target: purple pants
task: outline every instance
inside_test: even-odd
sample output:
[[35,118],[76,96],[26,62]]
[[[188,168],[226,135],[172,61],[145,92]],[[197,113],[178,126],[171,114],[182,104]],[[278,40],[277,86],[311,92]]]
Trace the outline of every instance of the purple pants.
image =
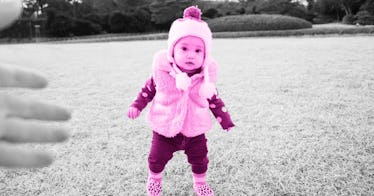
[[173,153],[180,150],[184,150],[185,154],[187,155],[188,161],[192,167],[192,172],[196,174],[201,174],[206,172],[208,167],[208,159],[207,155],[208,151],[207,146],[207,140],[205,134],[199,135],[195,137],[187,137],[180,133],[172,138],[168,138],[157,133],[153,131],[153,135],[151,148],[150,153],[148,158],[149,168],[153,173],[159,173],[163,171],[168,161],[173,157]]

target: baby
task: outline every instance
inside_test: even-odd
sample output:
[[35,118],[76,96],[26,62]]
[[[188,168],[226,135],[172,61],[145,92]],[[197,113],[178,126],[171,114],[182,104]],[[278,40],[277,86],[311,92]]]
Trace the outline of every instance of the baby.
[[221,99],[217,97],[217,92],[214,83],[217,78],[217,64],[211,56],[212,33],[206,22],[201,20],[201,11],[196,7],[192,6],[185,9],[183,18],[175,20],[170,27],[168,38],[168,49],[160,51],[153,56],[152,75],[147,81],[135,100],[129,108],[127,114],[129,118],[133,119],[137,118],[146,105],[153,100],[148,116],[149,125],[153,130],[152,143],[148,159],[149,169],[147,188],[148,195],[157,196],[161,194],[161,187],[162,173],[167,163],[172,157],[174,152],[184,150],[192,169],[193,185],[195,193],[199,196],[213,196],[213,191],[206,181],[206,173],[208,168],[207,141],[205,135],[212,127],[210,112],[211,111],[224,130],[229,131],[234,125]]

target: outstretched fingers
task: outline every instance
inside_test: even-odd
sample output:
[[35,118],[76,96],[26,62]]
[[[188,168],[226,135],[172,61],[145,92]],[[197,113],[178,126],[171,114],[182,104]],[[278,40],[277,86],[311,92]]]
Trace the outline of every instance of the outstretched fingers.
[[3,65],[0,65],[0,87],[12,87],[33,88],[42,88],[46,87],[48,83],[46,79],[42,76],[36,73],[30,71],[26,71],[12,67]]
[[26,150],[18,148],[15,146],[4,142],[0,142],[0,165],[1,167],[22,168],[37,168],[49,166],[53,161],[53,159],[51,155],[45,152],[42,152],[34,150]]
[[39,143],[47,142],[51,142],[51,143],[64,141],[70,137],[66,129],[50,125],[46,125],[36,122],[20,120],[21,119],[6,119],[1,122],[0,127],[0,139],[9,142],[19,143],[34,142],[41,142]]
[[27,100],[5,95],[0,94],[0,111],[3,110],[6,118],[13,117],[28,119],[32,119],[50,121],[63,121],[70,120],[71,116],[70,112],[65,109],[61,107],[45,103]]

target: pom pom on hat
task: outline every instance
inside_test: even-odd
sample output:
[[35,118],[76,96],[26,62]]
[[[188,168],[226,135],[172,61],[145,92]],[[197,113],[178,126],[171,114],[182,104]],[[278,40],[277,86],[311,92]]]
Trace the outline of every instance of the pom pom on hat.
[[183,14],[183,18],[188,18],[195,19],[200,21],[201,19],[201,15],[202,13],[200,9],[196,6],[191,6],[185,9]]
[[183,13],[183,18],[176,19],[172,24],[169,31],[168,38],[168,53],[167,57],[170,62],[174,62],[173,55],[173,50],[175,45],[178,40],[184,37],[189,36],[195,36],[200,38],[204,41],[205,47],[205,58],[208,58],[210,55],[212,39],[212,33],[207,23],[200,18],[202,13],[200,9],[196,6],[190,6],[185,9]]

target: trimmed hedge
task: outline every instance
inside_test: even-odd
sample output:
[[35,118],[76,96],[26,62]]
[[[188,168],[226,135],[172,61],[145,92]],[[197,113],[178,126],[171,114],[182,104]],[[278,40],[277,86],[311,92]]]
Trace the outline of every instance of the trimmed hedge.
[[99,34],[102,30],[101,26],[88,20],[81,19],[77,19],[73,21],[73,23],[71,31],[72,31],[73,35],[77,36],[90,35]]
[[298,18],[289,16],[277,15],[268,15],[262,14],[264,15],[240,15],[228,16],[212,19],[207,21],[209,25],[213,32],[217,32],[246,31],[252,31],[273,30],[281,30],[296,29],[311,28],[312,24],[305,20]]

